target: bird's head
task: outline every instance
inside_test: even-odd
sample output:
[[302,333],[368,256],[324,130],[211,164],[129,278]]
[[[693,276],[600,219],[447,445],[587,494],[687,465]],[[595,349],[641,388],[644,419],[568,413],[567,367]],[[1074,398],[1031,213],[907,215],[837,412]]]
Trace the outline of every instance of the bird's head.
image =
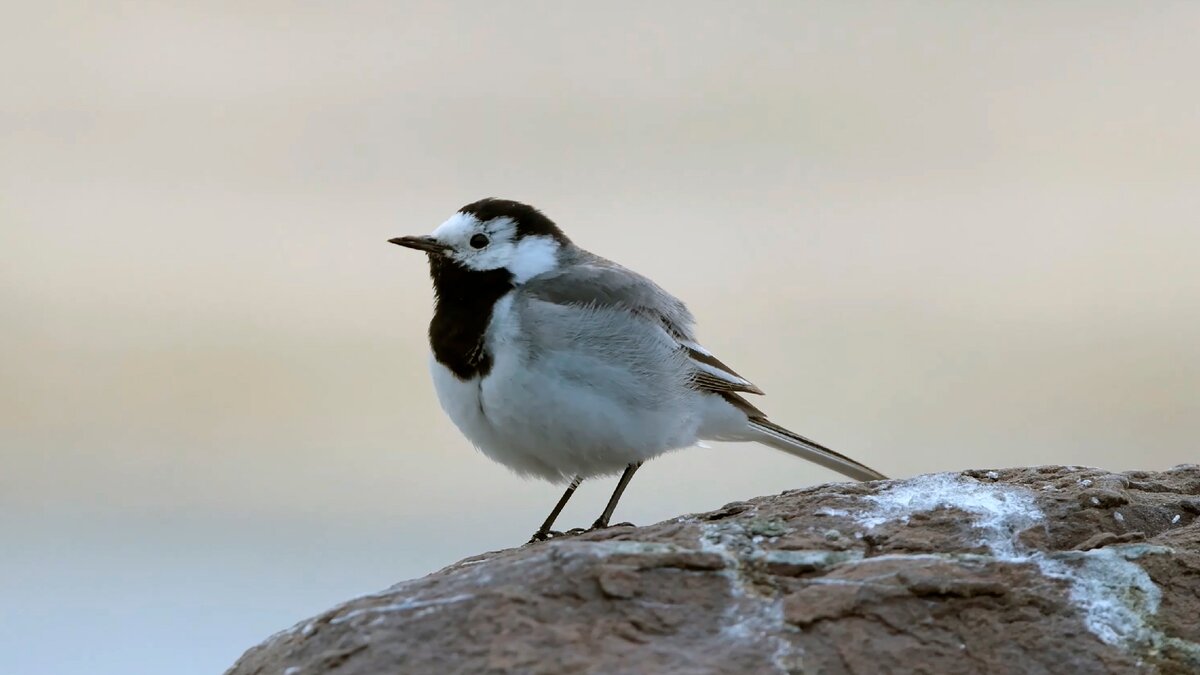
[[428,253],[435,276],[442,267],[449,265],[466,272],[489,272],[503,269],[510,274],[513,282],[519,284],[533,277],[558,267],[562,248],[571,244],[570,240],[550,219],[533,207],[516,201],[488,198],[464,206],[428,235],[397,237],[389,242]]

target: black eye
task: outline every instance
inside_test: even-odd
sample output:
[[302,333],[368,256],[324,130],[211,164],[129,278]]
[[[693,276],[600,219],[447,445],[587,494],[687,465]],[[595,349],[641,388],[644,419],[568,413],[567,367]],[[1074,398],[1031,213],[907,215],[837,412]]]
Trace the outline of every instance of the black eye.
[[485,247],[489,244],[489,238],[483,234],[474,234],[468,243],[475,249],[481,249]]

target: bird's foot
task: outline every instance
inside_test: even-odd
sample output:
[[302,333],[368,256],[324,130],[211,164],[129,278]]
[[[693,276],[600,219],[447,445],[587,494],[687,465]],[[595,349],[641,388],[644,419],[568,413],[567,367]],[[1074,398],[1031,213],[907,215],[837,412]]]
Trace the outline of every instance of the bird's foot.
[[562,532],[552,530],[542,531],[540,530],[534,533],[531,538],[526,544],[530,544],[551,539],[556,537],[563,536]]
[[559,538],[574,536],[581,534],[588,531],[582,528],[573,528],[564,532],[551,530],[543,532],[541,531],[535,533],[527,543],[528,544]]
[[600,519],[598,519],[591,527],[588,531],[598,530],[613,527],[636,527],[633,523],[627,522],[623,522],[615,524],[610,524]]

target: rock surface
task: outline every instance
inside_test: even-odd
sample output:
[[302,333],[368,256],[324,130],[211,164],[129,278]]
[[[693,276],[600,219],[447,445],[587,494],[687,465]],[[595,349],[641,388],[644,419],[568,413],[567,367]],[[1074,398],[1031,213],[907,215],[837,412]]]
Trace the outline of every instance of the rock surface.
[[638,528],[619,527],[469,558],[436,573],[345,603],[268,639],[247,652],[228,673],[232,675],[374,675],[382,673],[925,673],[941,675],[960,673],[1200,673],[1200,466],[1186,465],[1168,471],[1115,474],[1095,469],[1048,467],[927,475],[907,480],[825,485],[727,505],[719,510]]

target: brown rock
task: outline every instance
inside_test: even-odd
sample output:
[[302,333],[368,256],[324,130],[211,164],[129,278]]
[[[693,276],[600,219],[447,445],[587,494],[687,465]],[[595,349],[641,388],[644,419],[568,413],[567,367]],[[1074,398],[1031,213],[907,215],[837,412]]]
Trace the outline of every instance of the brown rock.
[[953,673],[1200,673],[1200,467],[1189,465],[1162,472],[1109,473],[1095,469],[1045,467],[943,474],[865,484],[833,484],[730,504],[719,510],[640,528],[616,528],[478,556],[377,594],[352,600],[269,638],[240,658],[228,675],[428,673],[820,673],[824,674]]

